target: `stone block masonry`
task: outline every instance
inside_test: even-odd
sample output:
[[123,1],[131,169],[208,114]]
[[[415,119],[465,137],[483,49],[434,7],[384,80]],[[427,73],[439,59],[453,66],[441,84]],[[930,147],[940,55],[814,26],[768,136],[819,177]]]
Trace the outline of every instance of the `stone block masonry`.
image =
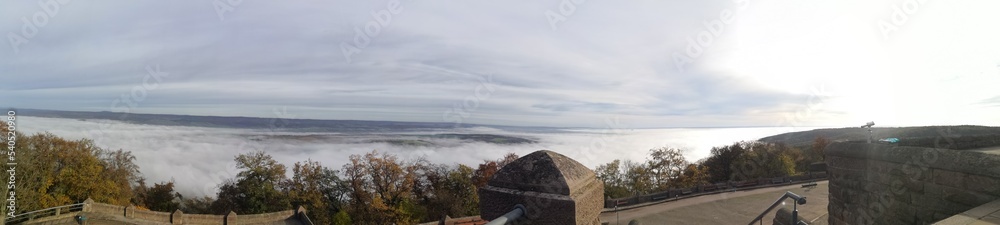
[[1000,198],[1000,155],[980,152],[931,148],[893,146],[889,145],[839,142],[829,145],[825,151],[830,183],[829,224],[930,224],[988,203]]

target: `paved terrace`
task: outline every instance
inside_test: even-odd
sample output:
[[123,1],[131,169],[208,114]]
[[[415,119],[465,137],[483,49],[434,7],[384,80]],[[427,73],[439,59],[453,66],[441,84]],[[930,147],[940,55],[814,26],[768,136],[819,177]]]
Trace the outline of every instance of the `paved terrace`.
[[[746,224],[762,212],[768,206],[787,191],[791,191],[807,198],[807,204],[798,206],[800,219],[804,221],[811,221],[810,224],[827,225],[828,181],[820,181],[816,187],[803,189],[801,184],[790,185],[724,193],[694,197],[637,208],[622,210],[616,214],[615,212],[605,212],[600,215],[601,221],[616,225],[617,220],[626,225],[630,219],[638,219],[641,224]],[[764,224],[771,224],[777,208],[764,217]],[[785,200],[789,203],[783,207],[791,209],[791,200]]]

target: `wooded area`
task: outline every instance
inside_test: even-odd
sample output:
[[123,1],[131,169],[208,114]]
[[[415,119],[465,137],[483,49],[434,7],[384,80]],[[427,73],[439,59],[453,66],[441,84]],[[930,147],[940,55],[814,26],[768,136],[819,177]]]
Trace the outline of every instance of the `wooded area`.
[[[180,209],[185,213],[206,214],[227,214],[230,210],[242,215],[280,211],[301,205],[307,208],[310,219],[319,224],[408,224],[438,220],[445,216],[457,217],[479,215],[477,189],[486,185],[494,173],[519,157],[512,153],[494,160],[487,160],[475,167],[459,164],[436,164],[422,158],[405,160],[384,152],[372,151],[362,155],[349,155],[349,163],[336,170],[311,160],[297,162],[289,168],[262,151],[234,156],[239,173],[222,183],[216,196],[183,196],[174,191],[174,181],[159,181],[150,185],[143,177],[130,151],[101,149],[89,140],[68,140],[46,133],[29,136],[17,136],[18,179],[17,183],[18,213],[81,202],[88,198],[100,202],[121,205],[133,204],[142,210],[169,211]],[[713,148],[709,158],[694,163],[686,161],[680,149],[664,148],[651,149],[647,162],[615,160],[596,168],[597,177],[605,183],[605,198],[614,198],[638,195],[674,188],[683,188],[712,182],[792,175],[804,170],[809,163],[820,160],[820,152],[805,152],[778,144],[751,141]],[[825,146],[825,139],[817,139],[817,148]],[[291,177],[285,176],[288,169],[292,170]]]

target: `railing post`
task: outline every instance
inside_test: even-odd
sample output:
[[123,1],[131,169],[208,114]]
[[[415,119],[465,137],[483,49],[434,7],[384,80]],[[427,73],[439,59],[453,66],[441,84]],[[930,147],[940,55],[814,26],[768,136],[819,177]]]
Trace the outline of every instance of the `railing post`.
[[124,217],[127,218],[133,218],[135,217],[134,214],[136,206],[135,206],[131,204],[128,207],[127,205],[124,211]]
[[[790,191],[786,191],[786,193],[780,197],[771,205],[753,220],[748,224],[752,225],[755,221],[760,223],[758,224],[763,224],[763,217],[769,212],[774,209],[777,205],[782,203],[786,198],[793,198],[793,205],[797,205],[806,204],[806,198],[793,193]],[[793,218],[797,218],[794,215]],[[792,224],[797,224],[793,222]],[[795,209],[797,210],[797,206]],[[792,214],[795,215],[797,214]]]
[[179,209],[176,209],[170,216],[171,225],[172,224],[184,224],[183,216],[183,212]]
[[791,221],[790,225],[797,225],[798,220],[797,216],[798,218],[797,204],[793,204],[793,210],[791,214]]
[[89,198],[83,202],[84,204],[82,211],[85,212],[92,212],[93,210],[93,208],[94,200],[93,200]]
[[237,215],[234,211],[230,211],[224,218],[224,225],[233,225],[237,224]]

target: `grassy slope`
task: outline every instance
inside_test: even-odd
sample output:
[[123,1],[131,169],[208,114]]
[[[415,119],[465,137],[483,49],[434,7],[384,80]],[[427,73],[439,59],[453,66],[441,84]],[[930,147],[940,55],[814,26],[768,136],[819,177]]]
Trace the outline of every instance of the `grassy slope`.
[[[957,149],[969,149],[996,146],[1000,146],[1000,127],[964,125],[960,126],[939,126],[872,128],[875,139],[893,137],[901,139],[900,145],[930,147],[934,146]],[[810,146],[816,137],[823,137],[833,141],[863,141],[867,139],[868,133],[866,128],[851,127],[849,128],[841,128],[819,129],[807,131],[787,133],[761,138],[760,141],[779,143],[784,143],[792,146],[801,147]],[[953,143],[950,148],[948,143]]]

